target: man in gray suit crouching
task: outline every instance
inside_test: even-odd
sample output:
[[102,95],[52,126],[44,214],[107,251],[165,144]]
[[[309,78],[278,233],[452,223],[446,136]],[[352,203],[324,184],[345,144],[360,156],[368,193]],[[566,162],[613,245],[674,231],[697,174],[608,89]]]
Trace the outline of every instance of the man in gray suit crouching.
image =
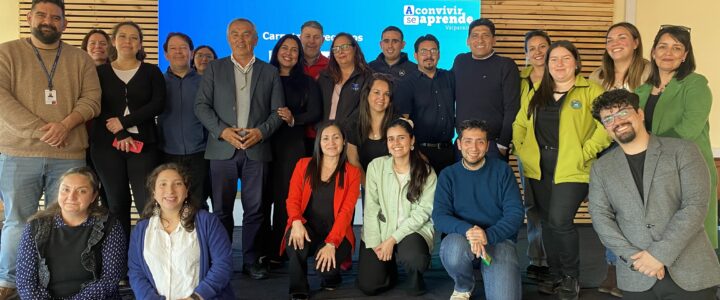
[[617,279],[618,285],[627,299],[715,299],[716,286],[720,283],[720,265],[703,228],[703,221],[707,210],[710,187],[709,172],[697,147],[692,142],[679,139],[654,136],[647,131],[644,125],[644,111],[638,108],[639,102],[638,96],[624,90],[616,90],[604,93],[595,100],[592,110],[594,117],[603,123],[608,133],[620,145],[599,159],[592,167],[589,191],[589,208],[594,227],[604,245],[618,255]]

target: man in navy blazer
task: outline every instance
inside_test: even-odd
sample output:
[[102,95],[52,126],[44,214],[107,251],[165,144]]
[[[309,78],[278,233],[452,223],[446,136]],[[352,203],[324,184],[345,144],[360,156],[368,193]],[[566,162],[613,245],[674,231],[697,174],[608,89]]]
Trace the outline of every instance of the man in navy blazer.
[[715,299],[715,288],[720,282],[720,265],[703,227],[710,191],[710,180],[708,168],[696,145],[690,141],[651,135],[644,126],[644,112],[640,109],[638,96],[624,90],[608,91],[596,99],[593,108],[593,116],[603,123],[609,135],[617,141],[619,146],[604,155],[592,167],[589,190],[589,208],[594,227],[604,245],[618,255],[617,282],[625,297],[635,299]]
[[205,71],[196,100],[195,112],[198,118],[208,130],[210,135],[204,157],[210,160],[210,169],[212,181],[212,196],[213,212],[220,218],[232,241],[233,223],[233,209],[237,191],[237,178],[242,182],[241,200],[243,207],[242,236],[243,258],[243,271],[255,279],[268,278],[267,270],[259,263],[261,243],[257,239],[266,215],[262,207],[262,188],[267,169],[267,164],[271,159],[270,144],[266,142],[271,134],[278,129],[282,122],[277,112],[278,108],[284,106],[283,90],[277,69],[269,64],[256,58],[253,52],[258,40],[258,36],[255,26],[250,20],[239,18],[230,22],[227,31],[227,38],[232,51],[231,56],[211,62]]

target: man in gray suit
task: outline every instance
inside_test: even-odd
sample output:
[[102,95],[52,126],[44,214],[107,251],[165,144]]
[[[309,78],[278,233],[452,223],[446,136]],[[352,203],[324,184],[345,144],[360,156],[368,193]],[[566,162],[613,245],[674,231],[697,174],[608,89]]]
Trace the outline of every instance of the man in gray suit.
[[620,145],[599,159],[593,166],[590,179],[589,208],[594,227],[604,245],[618,255],[617,282],[626,299],[714,299],[716,287],[720,282],[720,265],[703,228],[703,221],[707,210],[710,187],[709,171],[696,145],[688,141],[651,135],[644,127],[644,111],[638,108],[639,102],[638,96],[624,90],[608,91],[597,98],[593,105],[593,116],[603,123],[608,133]]
[[205,71],[196,99],[195,112],[198,118],[208,130],[210,135],[204,157],[210,160],[210,169],[212,181],[212,196],[213,212],[218,216],[228,232],[231,241],[234,223],[233,209],[237,191],[237,181],[239,177],[242,184],[241,199],[243,207],[242,236],[243,258],[243,271],[255,279],[267,279],[267,271],[258,260],[261,256],[258,236],[266,216],[262,209],[262,187],[267,170],[267,164],[271,159],[271,149],[267,139],[283,122],[276,112],[278,108],[284,106],[284,97],[280,78],[276,68],[256,58],[253,51],[258,39],[256,28],[249,19],[235,19],[228,25],[227,38],[232,51],[232,56],[211,62]]

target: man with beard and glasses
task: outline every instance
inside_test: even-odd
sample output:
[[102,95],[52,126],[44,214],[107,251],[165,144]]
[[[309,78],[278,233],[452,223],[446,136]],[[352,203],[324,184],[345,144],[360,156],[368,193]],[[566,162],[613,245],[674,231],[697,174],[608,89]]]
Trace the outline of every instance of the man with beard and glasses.
[[589,190],[589,209],[593,222],[593,226],[603,244],[619,257],[617,269],[617,282],[625,298],[638,299],[715,299],[715,288],[720,282],[720,265],[703,227],[703,221],[708,207],[707,202],[710,192],[710,178],[708,169],[698,148],[694,143],[682,139],[654,136],[647,131],[643,121],[645,116],[644,111],[639,108],[639,96],[621,89],[604,93],[595,100],[592,109],[593,117],[602,122],[608,133],[619,145],[598,160],[592,167]]
[[59,40],[67,25],[63,0],[34,0],[26,20],[32,29],[30,38],[24,38],[0,44],[0,137],[0,192],[5,202],[5,224],[2,230],[0,245],[0,300],[15,297],[17,246],[27,219],[38,210],[39,201],[44,191],[46,201],[54,201],[57,197],[59,177],[68,169],[85,165],[85,150],[88,145],[88,135],[84,123],[100,113],[100,86],[94,62],[86,52]]
[[447,236],[441,242],[439,255],[443,265],[454,282],[454,291],[450,299],[455,300],[470,299],[475,283],[473,267],[480,265],[483,279],[486,299],[506,299],[517,300],[521,299],[522,286],[516,250],[517,233],[523,221],[524,211],[517,182],[511,167],[500,158],[486,156],[489,146],[488,127],[483,121],[467,120],[460,123],[459,130],[458,147],[462,155],[461,161],[445,168],[440,174],[437,182],[432,219],[437,230]]
[[416,142],[419,150],[427,157],[435,172],[439,174],[442,169],[456,162],[452,141],[454,136],[455,114],[455,98],[454,93],[455,81],[452,73],[446,70],[436,68],[440,58],[440,44],[436,37],[431,34],[427,34],[418,38],[414,45],[415,52],[414,56],[418,64],[418,72],[414,72],[405,77],[398,85],[394,99],[399,113],[414,121]]

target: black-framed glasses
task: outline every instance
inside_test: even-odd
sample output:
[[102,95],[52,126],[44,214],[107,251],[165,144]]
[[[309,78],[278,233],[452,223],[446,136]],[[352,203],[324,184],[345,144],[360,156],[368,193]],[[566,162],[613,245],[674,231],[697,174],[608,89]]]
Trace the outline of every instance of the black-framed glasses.
[[331,51],[335,53],[338,53],[342,51],[344,52],[348,50],[351,46],[352,47],[354,46],[351,44],[342,44],[344,45],[339,45],[331,48]]
[[605,127],[609,127],[614,124],[614,123],[616,119],[623,120],[627,119],[627,117],[631,114],[630,107],[625,106],[627,107],[622,108],[618,111],[605,117],[601,118],[601,122]]
[[685,31],[689,33],[691,32],[691,28],[690,27],[679,25],[665,24],[660,26],[660,30],[662,30],[668,28],[676,28]]

